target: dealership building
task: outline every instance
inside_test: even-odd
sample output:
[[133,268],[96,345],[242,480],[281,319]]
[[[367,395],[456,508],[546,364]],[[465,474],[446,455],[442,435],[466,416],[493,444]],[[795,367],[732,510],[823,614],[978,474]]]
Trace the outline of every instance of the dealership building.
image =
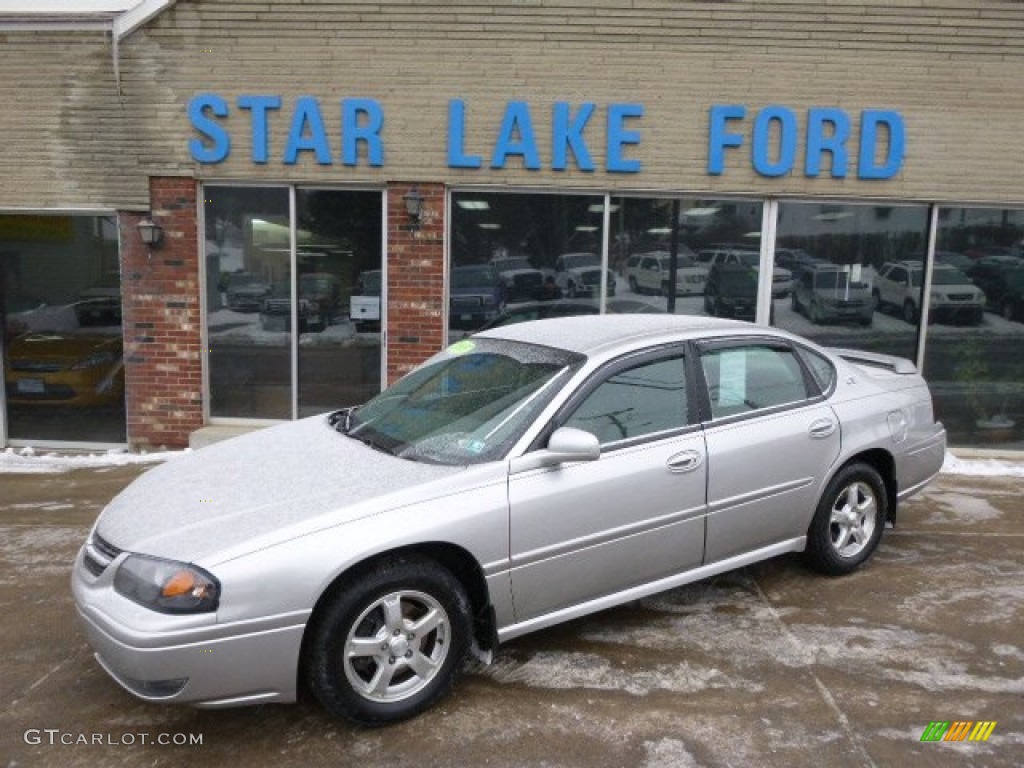
[[0,272],[4,387],[0,410],[0,445],[178,447],[362,402],[449,343],[489,322],[568,311],[735,315],[800,334],[821,344],[905,356],[922,368],[954,448],[1024,450],[1024,5],[1014,0],[712,2],[629,0],[247,2],[236,0],[114,2],[77,13],[48,13],[40,2],[0,13],[0,179]]

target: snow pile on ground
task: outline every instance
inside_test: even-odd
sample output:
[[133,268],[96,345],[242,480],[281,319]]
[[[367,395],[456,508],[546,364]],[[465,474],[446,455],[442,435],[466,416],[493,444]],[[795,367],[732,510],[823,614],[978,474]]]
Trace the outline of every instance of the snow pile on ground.
[[115,467],[133,464],[143,464],[159,462],[176,458],[187,453],[188,449],[181,451],[165,451],[149,453],[132,453],[121,450],[113,450],[101,453],[62,454],[55,452],[41,453],[30,447],[19,449],[9,448],[0,454],[0,474],[9,473],[60,473],[78,469]]
[[1024,462],[1015,462],[990,459],[961,459],[947,452],[940,472],[947,474],[974,476],[1024,477]]

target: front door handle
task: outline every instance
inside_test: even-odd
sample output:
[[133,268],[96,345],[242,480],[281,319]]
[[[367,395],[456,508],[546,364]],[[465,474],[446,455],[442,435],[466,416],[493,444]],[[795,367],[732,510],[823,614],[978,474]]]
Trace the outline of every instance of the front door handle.
[[836,422],[828,418],[824,418],[815,421],[811,424],[808,431],[810,436],[817,439],[825,438],[833,434],[837,427]]
[[670,472],[677,473],[683,473],[692,471],[698,468],[702,463],[703,456],[700,452],[693,450],[686,450],[669,458],[666,462]]

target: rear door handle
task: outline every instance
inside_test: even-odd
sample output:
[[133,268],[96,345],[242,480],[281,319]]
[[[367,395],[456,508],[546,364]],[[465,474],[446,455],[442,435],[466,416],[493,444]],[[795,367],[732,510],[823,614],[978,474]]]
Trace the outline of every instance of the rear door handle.
[[683,473],[695,470],[702,464],[702,454],[694,450],[687,450],[673,456],[667,460],[667,465],[670,471],[674,473]]
[[834,433],[836,429],[836,422],[831,419],[826,418],[813,421],[808,430],[810,437],[818,439],[828,437]]

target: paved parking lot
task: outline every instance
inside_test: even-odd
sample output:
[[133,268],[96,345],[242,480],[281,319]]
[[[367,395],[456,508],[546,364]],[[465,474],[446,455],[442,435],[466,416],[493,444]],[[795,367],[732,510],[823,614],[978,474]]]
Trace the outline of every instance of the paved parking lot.
[[[1016,766],[1024,763],[1024,509],[1020,479],[944,475],[926,493],[903,506],[897,529],[888,531],[870,566],[847,578],[827,579],[807,571],[796,557],[782,558],[528,636],[503,646],[489,668],[473,661],[449,698],[421,718],[384,729],[369,730],[329,721],[313,703],[218,711],[144,705],[119,689],[95,664],[78,629],[69,592],[69,564],[95,516],[111,497],[144,469],[123,467],[38,475],[0,475],[0,652],[0,766],[221,766],[225,765],[382,766],[847,766],[938,765]],[[997,721],[992,736],[984,743],[921,743],[920,738],[929,721]],[[158,744],[198,738],[202,744]]]

